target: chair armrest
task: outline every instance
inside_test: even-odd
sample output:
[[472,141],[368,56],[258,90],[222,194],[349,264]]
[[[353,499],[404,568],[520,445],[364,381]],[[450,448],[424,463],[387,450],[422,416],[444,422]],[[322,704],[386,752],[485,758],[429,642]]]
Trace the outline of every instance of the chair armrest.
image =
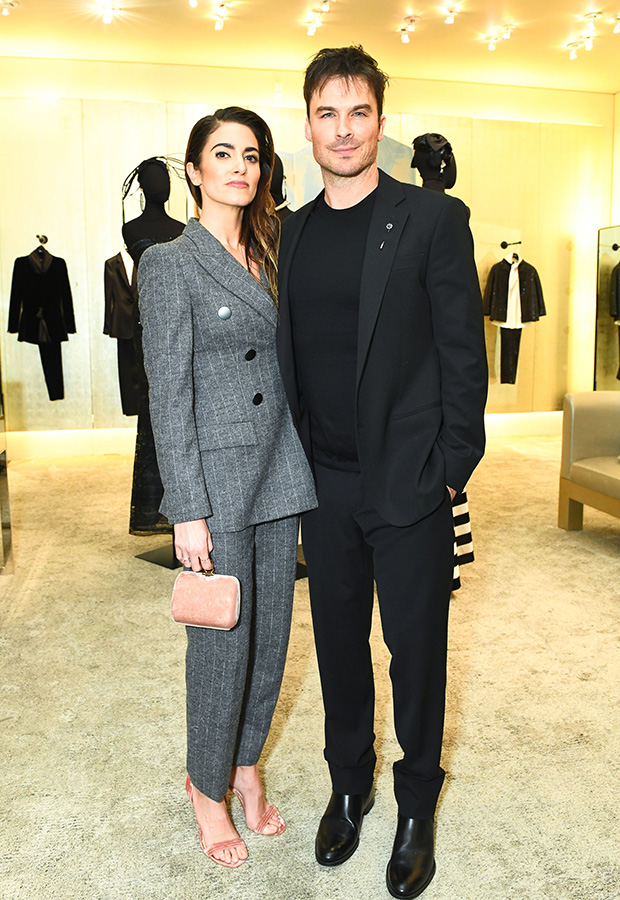
[[563,424],[561,476],[569,479],[571,464],[578,460],[592,457],[609,456],[618,456],[620,452],[620,391],[598,391],[566,394],[563,403]]

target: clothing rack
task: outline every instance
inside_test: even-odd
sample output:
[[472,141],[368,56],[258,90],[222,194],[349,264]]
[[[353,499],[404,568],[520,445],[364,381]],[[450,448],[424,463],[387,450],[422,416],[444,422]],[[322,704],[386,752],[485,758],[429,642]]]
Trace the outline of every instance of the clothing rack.
[[510,246],[519,245],[523,242],[522,241],[518,241],[508,242],[504,240],[505,241],[502,241],[500,245],[502,249],[506,249]]
[[35,248],[34,252],[38,254],[38,255],[43,258],[46,252],[44,246],[48,241],[48,237],[45,235],[35,235],[39,242],[39,246]]
[[619,249],[620,249],[620,245],[618,243],[614,243],[612,246],[612,248],[615,252],[616,251]]

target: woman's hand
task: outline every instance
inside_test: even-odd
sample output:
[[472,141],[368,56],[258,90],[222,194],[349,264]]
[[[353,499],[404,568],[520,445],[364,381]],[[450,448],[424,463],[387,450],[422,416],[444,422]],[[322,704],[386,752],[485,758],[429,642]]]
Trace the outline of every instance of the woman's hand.
[[174,524],[174,540],[176,556],[186,567],[190,567],[197,572],[214,567],[209,557],[213,549],[213,543],[209,529],[204,519]]

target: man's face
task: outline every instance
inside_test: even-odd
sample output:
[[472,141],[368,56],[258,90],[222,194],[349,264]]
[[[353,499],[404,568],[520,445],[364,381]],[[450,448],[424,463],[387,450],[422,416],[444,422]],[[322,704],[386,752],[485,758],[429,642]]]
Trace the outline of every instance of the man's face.
[[379,117],[375,97],[366,81],[362,79],[347,80],[338,78],[328,80],[322,90],[312,96],[305,131],[306,138],[312,142],[314,158],[324,171],[340,177],[355,177],[370,167],[376,160],[378,144],[383,135],[385,116]]

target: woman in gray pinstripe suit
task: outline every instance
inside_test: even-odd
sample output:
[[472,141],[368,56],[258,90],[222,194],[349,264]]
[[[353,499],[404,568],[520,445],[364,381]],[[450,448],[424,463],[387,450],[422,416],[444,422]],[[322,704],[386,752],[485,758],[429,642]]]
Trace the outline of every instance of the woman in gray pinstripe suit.
[[241,613],[238,625],[230,632],[188,627],[186,665],[188,747],[186,788],[196,814],[202,848],[213,861],[230,868],[241,865],[249,853],[228,816],[225,797],[230,787],[243,804],[247,827],[263,835],[279,835],[286,827],[277,809],[265,800],[256,765],[267,736],[280,687],[289,634],[295,571],[299,513],[316,505],[312,475],[297,436],[285,398],[275,350],[277,221],[269,191],[274,152],[270,129],[256,113],[231,106],[197,122],[190,135],[186,157],[187,183],[201,211],[177,240],[149,248],[142,257],[139,269],[139,297],[151,416],[164,492],[161,510],[174,525],[176,556],[197,571],[216,562],[219,572],[236,575],[241,583]]

